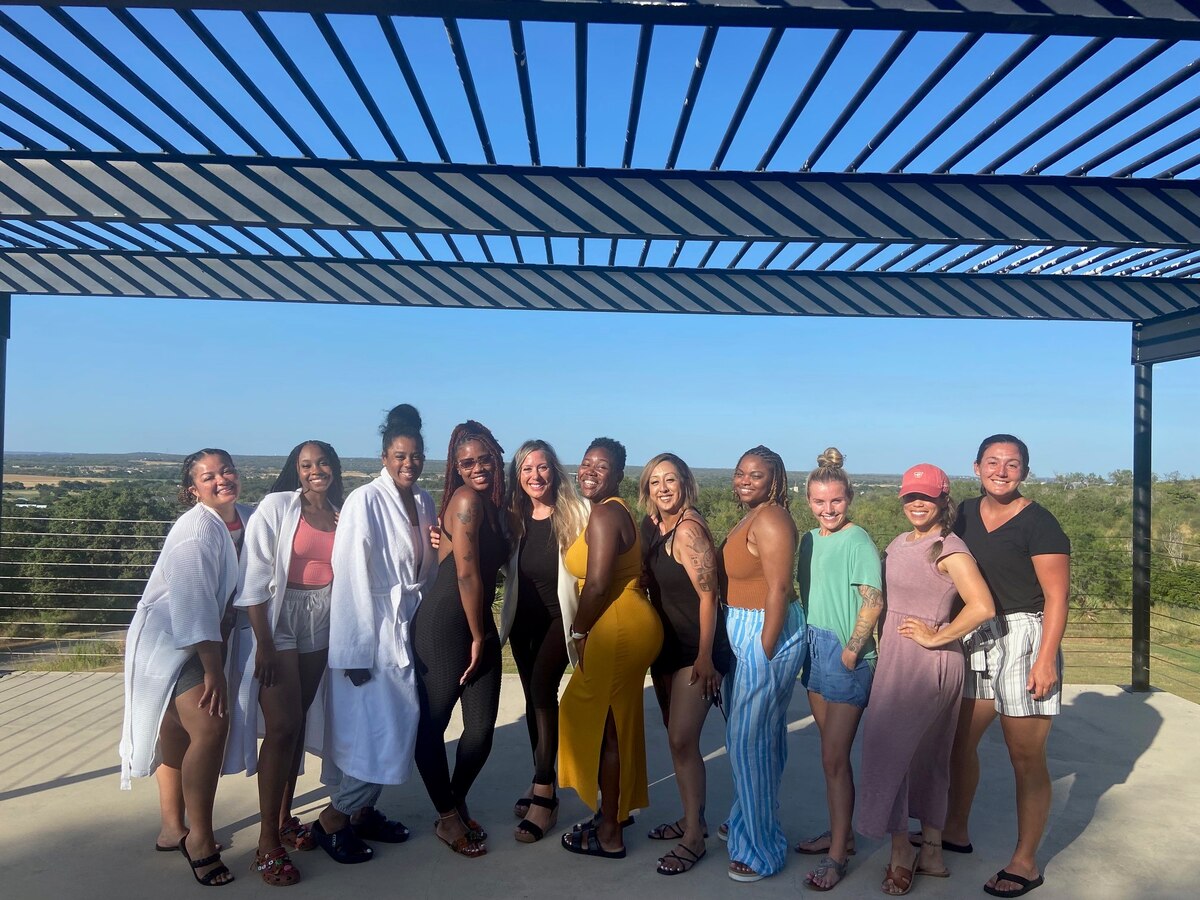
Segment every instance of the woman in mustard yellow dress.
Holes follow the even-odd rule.
[[[560,703],[559,785],[575,789],[586,805],[599,813],[593,820],[562,836],[562,846],[570,852],[607,858],[623,858],[626,854],[621,830],[631,811],[648,805],[643,708],[643,691],[647,670],[659,653],[663,635],[661,622],[641,587],[641,541],[631,513],[616,493],[624,475],[625,447],[610,438],[596,438],[588,448],[578,470],[580,493],[592,503],[587,528],[565,552],[565,568],[579,580],[580,599],[571,634],[579,660]]]

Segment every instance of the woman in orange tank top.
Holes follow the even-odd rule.
[[[741,882],[754,882],[782,870],[787,856],[787,841],[777,817],[778,795],[786,755],[787,710],[806,651],[804,617],[792,583],[798,532],[789,512],[786,473],[781,457],[763,445],[746,452],[740,460],[733,476],[734,495],[747,514],[730,532],[721,549],[721,584],[726,602],[729,643],[736,660],[728,691],[727,746],[736,789],[733,807],[720,835],[729,842],[729,878]]]

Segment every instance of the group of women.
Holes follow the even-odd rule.
[[[530,786],[514,804],[517,841],[539,842],[558,821],[558,787],[573,788],[595,814],[561,835],[567,852],[621,859],[633,812],[649,806],[642,691],[649,670],[662,714],[681,800],[681,815],[648,831],[669,846],[655,868],[668,877],[690,871],[706,854],[705,770],[699,737],[709,710],[724,697],[735,802],[717,835],[728,842],[730,879],[751,883],[781,870],[789,847],[778,818],[789,702],[798,676],[805,686],[821,740],[830,829],[795,848],[822,857],[805,880],[813,890],[831,890],[846,874],[855,831],[892,840],[882,891],[907,894],[916,875],[946,876],[942,851],[972,852],[966,828],[980,769],[975,748],[998,712],[1017,776],[1018,844],[1011,861],[984,889],[998,896],[1018,896],[1042,883],[1034,858],[1050,803],[1044,743],[1058,704],[1070,547],[1050,514],[1018,492],[1028,472],[1028,450],[1011,434],[989,437],[976,460],[982,496],[953,507],[945,473],[926,463],[906,472],[899,496],[912,528],[890,543],[884,567],[869,535],[848,518],[854,491],[837,449],[827,450],[807,480],[807,499],[819,527],[798,536],[783,459],[762,445],[742,454],[732,486],[744,514],[718,548],[697,504],[697,484],[685,461],[667,452],[647,462],[638,484],[641,524],[619,495],[627,454],[619,442],[599,437],[586,450],[573,485],[552,447],[540,439],[522,444],[505,474],[501,448],[486,426],[467,420],[451,434],[441,507],[418,484],[425,460],[420,415],[401,404],[383,422],[380,476],[343,498],[340,462],[332,447],[315,439],[296,446],[270,493],[253,511],[239,504],[237,468],[224,450],[203,449],[183,461],[180,498],[189,509],[171,529],[131,625],[126,654],[126,713],[121,744],[123,787],[132,776],[157,775],[162,821],[155,849],[182,851],[200,884],[218,886],[232,881],[212,832],[213,801],[221,772],[257,773],[261,818],[254,868],[268,885],[295,885],[301,874],[288,852],[322,847],[338,863],[367,862],[375,842],[402,843],[410,831],[375,807],[385,785],[405,782],[415,761],[437,815],[433,832],[454,852],[471,859],[487,853],[487,832],[469,811],[468,794],[490,753],[500,695],[501,645],[509,641],[524,690],[532,767]],[[307,825],[290,813],[305,748],[320,755],[331,802]],[[857,817],[850,750],[867,702]],[[444,736],[456,704],[464,722],[451,772]],[[503,571],[504,595],[498,627],[490,606]]]

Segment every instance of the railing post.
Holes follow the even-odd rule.
[[[1133,692],[1144,692],[1150,690],[1151,532],[1152,496],[1151,449],[1152,445],[1152,363],[1134,363],[1134,420],[1132,538],[1132,660],[1131,680]],[[1134,341],[1136,346],[1138,334],[1135,326]]]

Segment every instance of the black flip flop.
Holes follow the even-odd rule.
[[[1023,896],[1044,883],[1044,877],[1040,875],[1034,879],[1030,879],[1014,874],[1002,869],[996,873],[996,881],[1010,881],[1021,886],[1016,890],[1003,890],[985,885],[982,889],[990,895],[1003,898],[1014,898]]]

